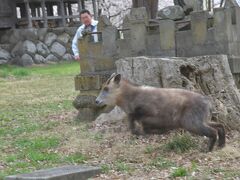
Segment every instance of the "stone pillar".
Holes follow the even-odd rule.
[[[208,28],[207,30],[208,15],[207,11],[201,11],[199,12],[195,12],[191,14],[191,26],[193,42],[195,44],[204,44],[207,38],[207,34]]]
[[[161,20],[159,24],[160,40],[160,47],[161,51],[166,51],[166,54],[171,54],[171,56],[176,56],[175,49],[175,22],[171,20]]]
[[[216,41],[221,42],[225,42],[231,39],[231,33],[232,23],[231,18],[232,20],[231,14],[231,10],[229,9],[220,8],[216,8],[215,10],[214,8],[214,37]]]
[[[131,54],[134,56],[145,55],[147,47],[146,46],[146,38],[147,30],[146,26],[148,23],[148,18],[146,8],[142,7],[140,8],[133,8],[130,13],[129,20],[130,35],[131,39],[130,40]]]
[[[104,16],[99,18],[98,29],[98,34],[102,36],[102,41],[95,42],[89,41],[91,34],[85,36],[79,40],[79,45],[81,57],[80,65],[81,67],[81,73],[75,77],[75,89],[80,91],[80,94],[76,98],[73,103],[74,106],[79,112],[77,120],[80,121],[93,121],[104,109],[100,108],[95,105],[95,100],[101,88],[101,86],[110,76],[115,70],[115,65],[114,63],[116,59],[116,45],[117,29],[113,27],[108,18]]]

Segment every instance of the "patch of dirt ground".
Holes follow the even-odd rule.
[[[80,152],[88,158],[84,163],[88,165],[99,166],[103,169],[103,173],[91,179],[99,180],[102,179],[170,179],[174,178],[181,179],[240,179],[240,133],[236,131],[227,132],[226,146],[222,149],[215,148],[213,152],[205,153],[207,147],[208,139],[202,137],[194,136],[182,131],[172,131],[166,134],[162,135],[135,136],[131,135],[128,129],[126,120],[100,123],[96,122],[86,122],[72,123],[72,119],[76,116],[76,112],[60,114],[47,117],[53,121],[57,121],[61,120],[62,123],[54,128],[54,131],[58,131],[62,134],[63,140],[61,145],[56,151],[60,153],[69,154]],[[179,146],[193,142],[194,146],[190,146],[187,150],[180,152],[176,151],[177,149],[166,148],[175,138],[184,136],[191,137],[188,141]]]

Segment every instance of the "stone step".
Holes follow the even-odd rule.
[[[101,173],[101,169],[97,167],[78,166],[74,166],[70,165],[72,166],[65,166],[61,167],[53,168],[42,170],[36,171],[32,173],[27,174],[23,174],[11,176],[6,177],[5,180],[85,180],[91,177],[95,176],[100,173]]]

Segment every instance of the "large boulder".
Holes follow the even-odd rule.
[[[49,61],[56,62],[60,60],[55,56],[53,54],[49,54],[46,58],[47,59],[45,59],[47,63]]]
[[[1,48],[0,49],[0,60],[6,60],[6,61],[10,59],[11,57],[10,53],[7,51]]]
[[[7,64],[8,61],[3,59],[0,59],[0,65],[5,64]]]
[[[42,55],[36,54],[35,53],[34,59],[34,63],[37,64],[45,63],[46,61],[46,60]]]
[[[66,53],[63,57],[62,59],[67,61],[71,61],[75,59],[74,58],[73,55],[72,55],[68,53]]]
[[[177,6],[171,6],[161,9],[158,13],[158,17],[165,19],[178,20],[183,19],[185,16],[183,8],[181,6],[175,5]]]
[[[223,55],[214,55],[212,56],[203,56],[188,58],[157,58],[137,57],[120,59],[116,63],[118,73],[121,73],[123,76],[131,81],[141,85],[146,85],[165,88],[182,88],[198,92],[207,96],[212,100],[214,115],[218,121],[224,124],[228,128],[240,130],[240,95],[233,78],[229,65],[227,56]]]
[[[16,57],[17,56],[22,56],[20,55],[24,54],[23,49],[23,42],[21,41],[19,41],[14,47],[11,52],[12,56]]]
[[[57,39],[59,42],[65,44],[69,42],[70,38],[71,38],[69,34],[65,33],[64,33],[60,35],[59,35]]]
[[[38,29],[32,28],[28,29],[17,29],[14,31],[19,31],[21,36],[24,39],[35,42],[37,41],[39,37],[38,36]]]
[[[54,42],[51,47],[50,50],[52,53],[56,55],[61,57],[62,56],[66,53],[66,48],[64,46],[57,42]]]
[[[38,36],[40,41],[44,41],[46,35],[48,31],[48,28],[42,28],[38,29]]]
[[[35,44],[31,41],[28,40],[24,41],[23,45],[22,49],[23,47],[23,52],[26,53],[33,55],[35,54],[37,50]]]
[[[93,126],[93,130],[103,132],[112,132],[110,131],[116,132],[120,132],[127,131],[128,128],[126,127],[127,125],[128,124],[123,121],[127,120],[127,116],[120,108],[116,106],[111,112],[107,113],[103,113],[99,115],[93,123],[92,126]]]
[[[30,66],[34,64],[33,58],[29,55],[27,54],[23,54],[25,55],[22,55],[18,62],[19,65],[24,66]]]
[[[57,35],[51,32],[50,32],[46,34],[44,42],[47,46],[51,46],[53,42],[57,39]]]
[[[43,44],[45,43],[39,42],[38,41],[36,48],[37,46],[37,52],[41,55],[45,57],[50,53],[49,49],[48,49],[47,45]]]

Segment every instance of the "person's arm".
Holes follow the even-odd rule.
[[[78,39],[82,37],[82,28],[80,27],[77,31],[72,41],[72,50],[74,54],[75,60],[80,60],[80,57],[78,45]]]

